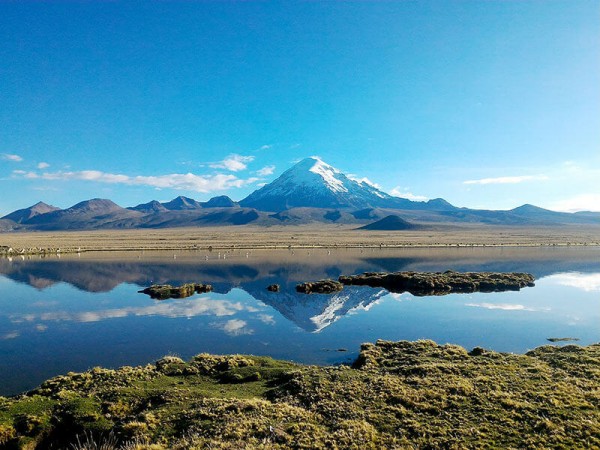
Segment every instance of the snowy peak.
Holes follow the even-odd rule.
[[[329,165],[316,156],[311,158],[306,158],[310,161],[315,162],[309,170],[309,171],[318,175],[323,179],[328,189],[334,192],[348,192],[348,190],[345,186],[339,175],[341,172],[337,169]]]
[[[320,183],[333,192],[347,192],[343,182],[340,178],[341,172],[337,169],[321,160],[320,158],[315,156],[303,159],[281,175],[280,179],[292,181],[298,185],[313,186]]]
[[[240,202],[243,207],[250,207],[270,211],[281,211],[296,207],[344,208],[388,207],[394,202],[393,197],[381,191],[371,184],[361,181],[355,181],[334,167],[326,163],[318,157],[311,157],[302,160],[286,171],[278,178],[271,183],[254,192]]]

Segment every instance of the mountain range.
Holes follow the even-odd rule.
[[[162,203],[155,200],[132,207],[124,208],[107,199],[94,199],[83,201],[66,209],[62,209],[40,202],[30,207],[18,210],[0,218],[0,231],[160,228],[188,226],[254,225],[263,226],[317,223],[354,224],[368,230],[401,230],[421,228],[430,224],[448,223],[452,224],[473,223],[496,225],[531,225],[600,224],[600,213],[589,212],[571,213],[556,212],[526,204],[511,210],[480,210],[457,207],[440,198],[419,202],[390,195],[367,181],[353,179],[315,156],[300,161],[274,180],[237,202],[226,196],[215,197],[205,202],[182,196]]]

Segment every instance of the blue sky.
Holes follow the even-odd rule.
[[[201,200],[225,193],[237,201],[286,170],[295,160],[314,155],[345,172],[370,179],[387,192],[416,199],[442,197],[459,206],[508,210],[526,202],[558,210],[600,210],[600,2],[594,1],[402,2],[319,2],[75,3],[65,4],[5,2],[0,7],[0,214],[43,201],[63,208],[92,197],[109,198],[124,206],[185,195]]]

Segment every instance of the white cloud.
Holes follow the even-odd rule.
[[[577,272],[572,273],[564,273],[552,275],[545,278],[547,280],[552,280],[560,285],[577,288],[587,292],[600,292],[600,273],[585,274]]]
[[[215,323],[211,325],[216,328],[223,330],[227,334],[231,336],[248,335],[254,333],[254,330],[247,328],[247,322],[243,320],[237,319],[231,319],[224,323]]]
[[[275,167],[274,165],[269,165],[271,166],[266,166],[256,172],[257,175],[262,176],[266,176],[271,175],[274,173]]]
[[[588,161],[584,163],[580,163],[573,161],[566,161],[559,167],[559,174],[567,172],[570,175],[574,175],[586,177],[593,177],[597,180],[597,176],[600,175],[600,168],[598,168],[598,164]]]
[[[244,156],[236,154],[232,154],[220,162],[209,164],[210,168],[215,168],[224,169],[235,172],[247,169],[247,163],[248,163],[254,160],[254,156]]]
[[[519,304],[509,304],[503,303],[505,304],[485,303],[468,303],[464,306],[477,307],[492,310],[516,311],[547,311],[549,308],[539,308],[527,307],[523,305]]]
[[[566,199],[556,201],[548,205],[549,209],[557,211],[571,212],[584,211],[600,211],[600,194],[594,193],[582,194]]]
[[[275,324],[275,320],[273,316],[268,314],[259,314],[258,316],[259,320],[268,325],[273,325]]]
[[[476,184],[480,185],[497,184],[516,184],[524,182],[535,181],[544,181],[549,179],[549,177],[545,175],[527,175],[525,176],[510,176],[504,177],[488,178],[473,180],[468,180],[463,182],[463,184],[472,185]]]
[[[273,147],[271,146],[273,145],[263,145],[257,150],[267,150]]]
[[[45,162],[41,162],[37,164],[37,168],[40,169],[45,169],[51,166],[49,164]]]
[[[19,162],[23,161],[23,158],[21,156],[14,154],[8,154],[4,153],[0,155],[3,160],[15,162]]]
[[[81,180],[112,184],[141,185],[149,186],[161,189],[166,188],[178,190],[185,190],[205,193],[233,188],[238,188],[256,182],[259,178],[253,177],[244,180],[230,174],[200,175],[196,175],[191,173],[183,174],[171,174],[155,176],[131,176],[120,174],[114,174],[93,170],[84,170],[86,171],[62,172],[47,172],[40,174],[33,172],[22,172],[13,171],[13,174],[22,176],[29,179],[58,180]]]
[[[411,294],[407,292],[401,293],[396,293],[388,292],[386,296],[395,300],[398,301],[415,300],[416,298]]]
[[[255,177],[251,177],[249,178],[242,181],[244,181],[244,185],[249,184],[250,184],[254,183],[260,180],[260,178]]]
[[[96,322],[108,319],[121,318],[131,316],[161,316],[169,318],[192,317],[203,315],[213,315],[218,317],[234,315],[238,312],[247,309],[239,302],[233,302],[225,300],[213,300],[209,298],[196,298],[191,300],[179,300],[175,302],[162,302],[143,307],[131,307],[79,312],[59,311],[42,313],[38,315],[31,314],[10,317],[14,321],[65,321],[88,322]]]
[[[383,188],[378,184],[374,182],[373,182],[366,177],[364,177],[360,178],[353,174],[347,174],[347,177],[352,180],[357,182],[360,184],[366,184],[380,190]]]
[[[397,197],[404,198],[413,201],[425,201],[429,200],[427,196],[416,195],[410,192],[405,189],[404,190],[399,187],[394,187],[390,192],[391,195]]]
[[[35,186],[30,188],[32,189],[32,190],[44,192],[58,192],[61,190],[59,189],[54,187],[46,186]]]
[[[16,331],[12,332],[10,332],[3,335],[0,335],[0,339],[3,340],[7,340],[14,339],[20,336],[20,333]]]

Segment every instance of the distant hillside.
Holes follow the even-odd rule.
[[[12,231],[17,228],[18,228],[18,224],[17,224],[13,221],[6,219],[0,219],[0,232],[7,232]]]
[[[396,215],[389,215],[382,219],[359,228],[359,229],[364,230],[383,230],[387,231],[402,230],[407,230],[416,229],[420,227],[407,221]]]
[[[3,219],[7,219],[19,224],[27,221],[32,218],[36,216],[55,211],[60,210],[60,208],[55,207],[42,202],[39,202],[34,205],[27,208],[21,209],[13,212],[1,218]]]
[[[600,224],[600,212],[562,213],[526,204],[510,210],[479,210],[456,207],[442,198],[417,202],[387,194],[369,182],[355,180],[315,156],[302,160],[287,170],[279,177],[237,202],[224,194],[203,202],[181,195],[168,202],[153,201],[124,209],[108,199],[95,199],[84,201],[64,210],[40,202],[30,207],[15,211],[0,219],[0,231],[109,229],[113,228],[160,228],[194,226],[235,226],[252,224],[257,226],[296,225],[319,223],[342,225],[364,225],[363,230],[405,230],[419,227],[413,222],[457,225],[464,224],[508,226],[554,226],[572,224]]]
[[[127,208],[129,209],[142,212],[148,214],[158,213],[168,211],[168,210],[164,205],[154,199],[153,201],[144,204],[140,204],[134,207]]]
[[[184,196],[179,196],[169,202],[161,204],[168,210],[174,211],[187,210],[201,209],[202,207],[201,203],[193,199]]]
[[[58,230],[81,229],[110,228],[110,223],[128,218],[130,219],[139,218],[143,213],[126,209],[121,207],[110,200],[104,199],[93,199],[81,202],[67,209],[50,212],[38,215],[26,221],[26,224],[37,230]]]
[[[229,207],[233,207],[240,206],[239,203],[235,202],[227,196],[223,195],[224,196],[220,196],[214,197],[201,205],[205,208],[210,208]]]

